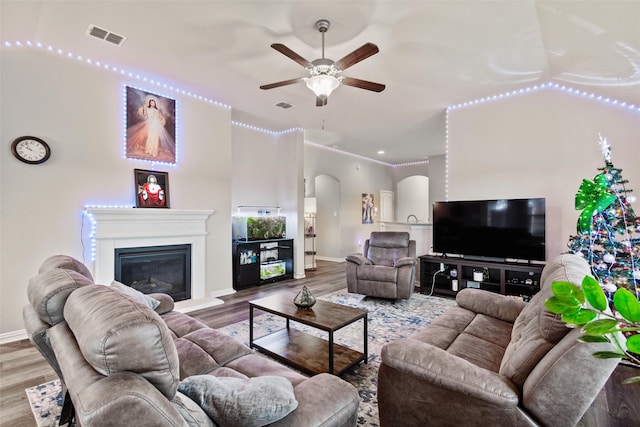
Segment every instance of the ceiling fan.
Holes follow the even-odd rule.
[[[337,61],[334,61],[324,57],[324,36],[330,26],[330,22],[324,18],[316,22],[315,26],[322,35],[322,57],[310,62],[281,43],[273,43],[271,47],[306,68],[311,77],[302,77],[259,86],[265,90],[301,82],[305,82],[308,88],[312,90],[316,96],[316,106],[325,106],[329,95],[341,84],[371,91],[380,92],[385,89],[385,85],[368,81],[340,75],[347,68],[379,52],[378,47],[372,43],[367,43]]]

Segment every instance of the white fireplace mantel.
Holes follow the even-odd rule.
[[[206,221],[214,210],[193,210],[150,208],[126,208],[86,207],[85,211],[93,223],[92,233],[91,237],[94,249],[93,258],[95,259],[93,275],[96,283],[109,284],[114,280],[115,248],[123,248],[185,244],[191,244],[191,293],[193,301],[205,298],[206,262],[205,251]]]

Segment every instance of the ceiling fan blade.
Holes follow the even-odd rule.
[[[379,52],[378,48],[375,44],[371,43],[367,43],[362,46],[344,57],[336,61],[334,65],[336,69],[340,70],[344,70],[365,59]]]
[[[270,46],[274,49],[288,57],[299,64],[306,68],[312,68],[313,64],[286,46],[279,43],[275,43]]]
[[[260,86],[260,90],[261,89],[265,90],[293,84],[298,83],[304,81],[304,78],[300,77],[302,78],[298,78],[277,82]]]
[[[327,105],[327,102],[328,98],[326,97],[324,98],[316,97],[316,105],[317,107],[321,107]]]
[[[387,87],[383,84],[381,84],[364,80],[348,77],[343,77],[342,84],[349,86],[355,87],[376,92],[381,92]]]

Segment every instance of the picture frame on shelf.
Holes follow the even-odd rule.
[[[169,208],[169,181],[168,172],[155,171],[138,169],[134,169],[134,176],[136,203],[136,208]]]

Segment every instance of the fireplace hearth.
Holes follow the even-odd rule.
[[[152,246],[142,247],[116,248],[114,255],[115,264],[114,279],[145,294],[156,293],[165,293],[169,295],[176,301],[183,301],[191,298],[191,244],[183,244],[179,245]]]

